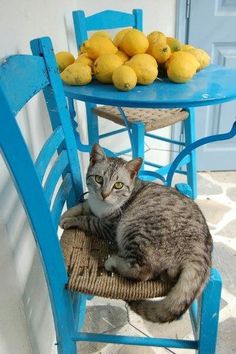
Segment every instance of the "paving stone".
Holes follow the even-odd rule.
[[[204,179],[204,175],[199,175],[198,173],[198,194],[201,195],[217,195],[223,193],[223,192],[222,188],[218,185],[212,182],[205,178]]]
[[[229,198],[233,201],[236,201],[236,187],[232,187],[226,190],[228,191],[226,193]]]
[[[236,219],[230,222],[222,229],[216,234],[216,236],[218,235],[223,236],[234,239],[236,239]]]
[[[226,354],[235,354],[236,352],[236,341],[235,337],[236,331],[236,318],[229,318],[224,321],[220,323],[219,330],[218,349],[218,353]]]
[[[216,181],[224,183],[236,183],[236,171],[223,171],[219,172],[208,172],[209,176],[210,176]]]
[[[196,201],[203,213],[206,218],[207,222],[212,223],[210,224],[215,224],[219,223],[222,219],[225,213],[230,210],[230,207],[227,206],[218,202],[214,201],[210,199],[206,199],[202,200],[198,200]]]

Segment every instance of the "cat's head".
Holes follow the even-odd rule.
[[[142,158],[137,158],[130,161],[126,161],[120,158],[107,157],[101,147],[97,144],[95,144],[90,155],[90,162],[86,177],[86,181],[90,196],[94,197],[110,205],[122,206],[129,198],[133,190],[137,174],[142,164]]]

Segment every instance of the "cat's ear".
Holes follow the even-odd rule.
[[[101,161],[106,159],[106,156],[103,150],[99,144],[94,144],[90,154],[90,162],[93,166],[96,162]]]
[[[126,163],[126,167],[130,173],[131,174],[131,178],[133,178],[138,172],[141,167],[143,160],[143,159],[139,157],[140,158],[136,158]]]

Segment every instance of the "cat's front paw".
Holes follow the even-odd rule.
[[[78,219],[75,217],[66,217],[62,218],[60,222],[60,226],[61,228],[66,230],[67,229],[75,227],[79,226],[78,225]]]
[[[115,272],[116,270],[117,263],[116,256],[114,255],[110,257],[106,260],[104,267],[105,266],[106,271],[111,272]]]

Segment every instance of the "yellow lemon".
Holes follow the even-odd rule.
[[[154,31],[149,34],[148,34],[147,38],[149,42],[150,45],[154,43],[165,44],[166,44],[167,38],[166,40],[166,36],[162,32],[158,31]]]
[[[64,82],[69,85],[85,85],[91,82],[92,78],[92,74],[90,66],[80,63],[74,63],[65,68],[66,69],[61,73],[61,77]]]
[[[164,63],[168,60],[171,55],[171,51],[170,47],[166,44],[158,44],[154,43],[151,48],[151,53],[150,53],[156,60],[158,64],[160,64]]]
[[[82,55],[81,53],[75,61],[75,63],[81,63],[87,65],[89,65],[92,69],[93,65],[93,61],[92,59],[88,57],[87,53],[83,53]]]
[[[116,33],[115,38],[114,36],[113,42],[116,47],[119,47],[121,41],[126,33],[127,33],[131,30],[133,29],[131,28],[127,28],[123,29]]]
[[[192,66],[195,67],[196,72],[198,70],[199,70],[200,65],[196,58],[188,51],[181,51],[183,50],[172,53],[169,59],[168,60],[165,64],[165,65],[167,69],[172,60],[176,60],[186,62],[184,61],[191,63]]]
[[[97,58],[94,64],[94,73],[96,77],[97,80],[103,83],[112,83],[112,75],[115,69],[120,66],[122,65],[122,60],[115,54],[104,54]]]
[[[181,50],[184,51],[188,51],[190,49],[194,49],[194,46],[193,46],[189,44],[185,44],[181,46]]]
[[[118,56],[119,56],[119,57],[122,61],[122,63],[124,63],[129,60],[129,56],[127,54],[120,50],[117,50],[119,51],[115,54]]]
[[[132,56],[139,54],[145,53],[148,48],[149,44],[148,40],[144,33],[136,29],[132,29],[126,33],[123,37],[119,45],[119,48],[127,54],[127,55]]]
[[[188,49],[188,53],[191,53],[196,58],[200,65],[198,69],[198,70],[202,70],[203,69],[207,66],[209,65],[211,59],[207,52],[199,48]]]
[[[124,91],[128,91],[132,89],[136,86],[137,82],[137,77],[135,71],[130,67],[126,65],[122,65],[113,71],[112,80],[115,87],[119,90]]]
[[[111,37],[110,34],[106,31],[96,31],[96,32],[92,34],[90,38],[92,38],[98,36],[104,37],[110,39],[111,41]]]
[[[74,63],[75,59],[73,55],[69,52],[65,51],[61,51],[61,52],[56,53],[55,58],[56,56],[56,61],[60,72],[62,72],[65,68],[73,63]]]
[[[89,57],[90,58],[94,60],[98,58],[100,55],[107,54],[114,54],[117,52],[117,48],[116,48],[111,40],[105,37],[101,36],[96,36],[84,42],[84,48]]]
[[[135,72],[137,76],[137,82],[140,84],[146,85],[150,84],[156,79],[158,74],[157,63],[156,61],[151,55],[147,54],[138,54],[134,56],[130,59],[130,60],[126,62],[126,65],[130,66]]]
[[[181,56],[176,56],[169,61],[167,68],[167,75],[169,79],[170,80],[177,83],[184,83],[192,79],[192,78],[195,74],[197,69],[197,64],[192,59],[191,55],[187,52],[183,52]]]
[[[175,52],[181,50],[181,46],[182,46],[181,42],[177,39],[172,37],[167,37],[167,44],[170,46],[171,52]]]

